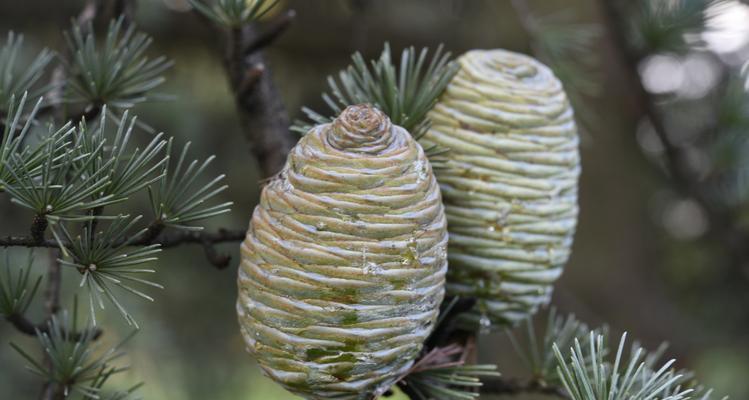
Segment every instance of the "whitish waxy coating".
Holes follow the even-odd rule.
[[[473,296],[479,299],[475,312],[466,316],[465,322],[487,326],[490,322],[511,323],[528,316],[549,301],[553,284],[560,275],[570,253],[578,213],[577,190],[580,169],[577,132],[572,110],[560,82],[546,66],[527,56],[502,50],[469,51],[459,58],[460,69],[430,114],[432,128],[421,140],[424,146],[437,145],[449,149],[447,168],[436,170],[446,207],[450,234],[447,294]]]
[[[393,126],[385,115],[370,106],[351,106],[332,123],[318,126],[305,135],[292,151],[280,176],[264,188],[242,248],[238,282],[239,296],[237,306],[242,332],[248,348],[268,375],[289,390],[310,399],[368,399],[385,391],[410,367],[434,325],[444,293],[447,242],[446,221],[438,185],[422,149],[403,128]]]

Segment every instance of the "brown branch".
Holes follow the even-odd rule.
[[[434,331],[429,337],[425,343],[425,348],[434,348],[444,346],[457,339],[462,335],[470,334],[470,332],[459,331],[457,324],[457,317],[461,314],[469,311],[475,306],[477,299],[473,297],[462,297],[457,299],[451,308],[447,310],[441,310],[440,315],[441,320],[439,325],[435,327]],[[442,304],[451,304],[452,299],[445,299]],[[441,313],[446,313],[443,317]],[[456,336],[456,332],[460,333]]]
[[[221,228],[214,232],[196,231],[181,231],[162,233],[164,227],[153,224],[144,236],[130,243],[131,246],[144,246],[152,244],[159,244],[163,248],[176,247],[185,244],[198,244],[202,246],[210,263],[219,269],[223,269],[229,265],[231,259],[228,255],[224,255],[217,252],[215,245],[228,242],[238,242],[243,240],[246,234],[245,230]],[[56,240],[46,239],[39,241],[30,236],[14,236],[0,237],[0,247],[20,247],[56,248],[60,245]],[[117,246],[123,244],[120,242],[111,244]],[[63,241],[63,246],[70,245]]]
[[[290,26],[296,16],[295,10],[287,10],[278,17],[271,21],[265,30],[255,35],[249,43],[246,43],[242,53],[245,55],[249,55],[261,50],[270,45],[278,39]]]
[[[160,235],[164,230],[165,226],[161,220],[155,220],[147,227],[145,232],[138,241],[144,245],[152,244]]]
[[[246,234],[246,230],[233,230],[224,228],[220,228],[216,232],[194,231],[179,231],[162,235],[152,242],[161,245],[162,248],[168,248],[190,243],[195,244],[216,244],[226,242],[234,242],[243,240]],[[146,243],[140,241],[136,241],[131,245],[142,245]]]
[[[295,16],[294,10],[290,10],[282,14],[269,24],[266,30],[260,31],[253,24],[229,30],[226,38],[224,64],[240,115],[245,136],[260,167],[262,178],[270,177],[280,171],[284,164],[288,153],[295,141],[290,129],[290,120],[279,92],[272,80],[272,74],[261,50],[273,43],[289,27]]]
[[[43,294],[45,313],[48,319],[50,318],[58,312],[60,308],[61,272],[60,265],[55,255],[56,251],[51,249],[51,258],[46,276],[47,278],[47,286]]]
[[[41,247],[54,248],[59,246],[56,241],[49,239],[45,239],[41,242],[37,240],[30,236],[10,235],[11,236],[0,237],[0,247]]]
[[[45,323],[39,324],[34,324],[21,315],[11,315],[6,318],[20,331],[27,334],[34,334],[48,331],[49,327],[48,321],[60,310],[61,272],[61,267],[56,254],[57,250],[51,250],[52,255],[47,274],[47,286],[43,294],[45,313]],[[51,114],[61,116],[63,112],[62,107],[67,73],[61,64],[52,73],[53,90],[48,95],[55,105],[51,110]],[[76,18],[76,23],[86,29],[88,23],[102,16],[102,9],[105,0],[88,0],[83,8]],[[48,223],[44,215],[35,217],[31,231],[31,238],[34,242],[36,247],[52,247],[44,236]],[[40,396],[41,400],[54,400],[67,398],[67,394],[64,385],[49,381],[45,383]],[[136,0],[115,0],[113,9],[116,14],[123,14],[126,24],[130,22],[135,9]],[[91,119],[101,112],[101,107],[95,104],[84,111],[81,116],[74,117],[74,121],[78,122],[82,119]],[[49,368],[53,368],[49,359],[46,354],[44,364]],[[79,333],[73,332],[70,339],[77,340],[81,337]],[[98,328],[94,334],[94,339],[98,338],[102,332]],[[64,57],[69,58],[73,57],[68,51]],[[92,224],[92,231],[95,226],[95,220]]]
[[[45,322],[36,324],[27,319],[25,316],[18,314],[11,314],[5,318],[9,322],[20,332],[27,335],[35,336],[39,333],[49,333],[49,323]],[[72,332],[68,334],[69,339],[74,342],[79,341],[83,336],[83,332]],[[98,339],[103,333],[103,331],[99,329],[95,329],[93,335],[94,340]]]
[[[74,116],[67,117],[67,121],[69,121],[76,125],[82,122],[90,122],[96,118],[100,114],[102,110],[102,106],[98,104],[93,104],[86,107],[78,113],[73,115]]]
[[[30,230],[31,235],[30,239],[39,244],[45,242],[45,233],[48,226],[48,221],[44,215],[36,215],[33,219]]]
[[[131,245],[140,246],[151,244],[160,244],[162,248],[167,248],[179,246],[183,244],[200,244],[203,248],[206,258],[212,265],[218,269],[224,269],[230,264],[231,260],[230,256],[218,252],[215,247],[216,244],[228,242],[236,242],[244,240],[247,231],[241,230],[233,230],[221,228],[215,232],[193,231],[179,231],[171,233],[157,234],[155,240],[147,237],[131,243]]]
[[[103,0],[88,0],[83,8],[76,18],[76,24],[83,26],[87,24],[89,21],[93,21],[100,13],[100,9],[102,5]]]
[[[47,285],[43,295],[45,314],[46,320],[50,320],[60,309],[61,274],[61,267],[55,256],[55,250],[50,250],[51,256],[46,276],[47,278]],[[44,384],[41,400],[55,400],[64,398],[64,386],[51,381]],[[44,363],[47,368],[52,369],[52,364],[48,354],[44,354]]]
[[[132,246],[143,246],[151,244],[160,244],[162,248],[166,248],[175,247],[184,244],[204,244],[202,243],[217,244],[227,242],[234,242],[243,240],[246,234],[244,230],[221,228],[215,232],[197,231],[179,231],[158,235],[154,240],[146,236],[131,243]],[[11,236],[0,237],[0,247],[41,247],[56,248],[59,246],[57,241],[50,239],[46,239],[42,242],[38,242],[30,236],[10,235]],[[114,243],[113,246],[119,245],[122,243]],[[64,241],[62,245],[68,245]]]
[[[113,17],[122,16],[125,27],[129,25],[133,22],[137,6],[137,0],[115,0],[113,6],[113,13],[112,11]]]

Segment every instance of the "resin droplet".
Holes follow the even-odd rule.
[[[486,314],[482,314],[479,321],[480,329],[479,333],[483,334],[487,334],[491,332],[491,328],[492,324],[490,319]]]
[[[426,165],[423,160],[419,159],[420,160],[416,160],[413,164],[414,170],[417,174],[417,178],[416,182],[418,183],[423,181],[427,179],[428,177],[426,167]]]

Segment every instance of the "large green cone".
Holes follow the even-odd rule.
[[[527,56],[503,50],[474,50],[458,58],[460,69],[428,116],[432,123],[431,129],[420,141],[425,147],[436,145],[449,149],[447,167],[436,170],[446,207],[450,233],[449,250],[448,295],[475,296],[479,300],[474,312],[464,316],[464,322],[473,327],[510,324],[531,315],[550,299],[553,284],[560,275],[569,256],[578,214],[577,191],[580,168],[577,131],[571,107],[560,82],[546,66]]]
[[[238,281],[239,293],[237,308],[242,332],[248,348],[268,375],[289,390],[309,399],[369,399],[384,392],[411,366],[433,328],[444,293],[447,238],[446,221],[438,185],[422,149],[405,129],[392,125],[384,114],[369,106],[348,107],[333,123],[316,126],[293,149],[281,174],[264,188],[242,248]]]

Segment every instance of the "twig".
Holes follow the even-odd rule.
[[[162,221],[158,219],[154,221],[147,227],[145,232],[138,241],[144,245],[152,244],[158,237],[162,233],[165,228],[165,226]]]
[[[102,6],[102,0],[88,0],[83,8],[76,18],[76,23],[80,25],[86,25],[89,21],[93,21],[100,13],[100,9]]]
[[[47,285],[43,295],[46,320],[50,320],[60,309],[61,274],[60,265],[55,255],[56,251],[51,249],[49,266],[46,274],[47,280]],[[44,384],[42,392],[42,400],[51,400],[64,399],[64,387],[54,382],[48,382]],[[44,360],[45,366],[50,369],[53,367],[48,355],[45,352]]]
[[[57,250],[52,250],[52,255],[47,274],[47,286],[43,295],[46,319],[47,321],[59,311],[60,305],[61,276],[60,265],[55,254]],[[49,97],[56,106],[52,112],[55,115],[61,116],[64,93],[64,83],[66,79],[66,71],[61,64],[53,71],[52,78],[54,85]],[[103,0],[89,0],[76,18],[76,22],[81,26],[86,26],[88,21],[91,21],[99,15]],[[51,400],[64,399],[66,395],[63,385],[52,382],[48,382],[42,387],[41,400]],[[48,222],[44,216],[37,216],[32,227],[32,237],[37,244],[47,248],[46,241],[44,235]],[[19,316],[15,318],[14,326],[18,329],[39,328]],[[51,369],[51,363],[47,355],[45,355],[45,365]],[[66,57],[72,57],[68,53]]]
[[[39,333],[49,333],[49,323],[47,322],[35,324],[22,315],[18,314],[13,314],[6,317],[6,320],[12,324],[18,331],[26,335],[35,336]],[[71,332],[68,336],[72,342],[79,341],[84,333],[79,332]],[[94,330],[93,337],[94,340],[98,339],[104,332],[98,328]]]
[[[249,55],[265,48],[277,40],[290,26],[296,16],[295,10],[288,10],[272,21],[265,30],[256,34],[254,38],[243,48],[243,54]]]
[[[136,0],[115,0],[113,7],[113,17],[122,16],[125,27],[129,25],[133,22],[137,6]]]
[[[222,254],[216,250],[215,245],[221,243],[242,241],[246,235],[246,231],[242,230],[231,230],[222,228],[215,232],[193,231],[181,231],[165,234],[157,235],[157,239],[153,240],[146,238],[140,240],[132,243],[132,245],[145,245],[153,243],[160,244],[162,248],[166,248],[175,247],[184,244],[200,244],[203,248],[206,257],[211,264],[218,269],[225,269],[230,263],[232,258],[228,255]]]
[[[152,244],[160,244],[162,248],[176,247],[185,244],[202,244],[209,262],[219,269],[226,268],[231,260],[229,256],[219,254],[215,249],[215,245],[228,242],[237,242],[243,240],[246,235],[246,231],[221,228],[214,232],[196,231],[179,231],[167,233],[162,233],[163,227],[154,226],[141,238],[131,243],[132,246],[144,246]],[[56,240],[46,239],[39,241],[30,236],[6,236],[0,238],[0,247],[25,247],[56,248],[60,245]],[[120,242],[111,244],[117,246],[123,244]],[[69,243],[62,242],[63,247]]]
[[[546,52],[539,46],[537,38],[539,31],[538,24],[529,7],[525,0],[512,0],[511,4],[517,16],[521,26],[528,36],[528,43],[533,53],[539,58],[543,59],[547,58]]]
[[[289,10],[272,21],[267,29],[261,32],[253,25],[230,29],[226,38],[224,64],[240,115],[245,136],[258,163],[263,178],[274,175],[283,167],[288,153],[295,141],[289,129],[290,120],[278,90],[273,82],[271,72],[267,65],[262,49],[274,42],[289,27],[295,16],[295,11]]]
[[[99,115],[102,110],[102,106],[98,104],[94,104],[88,106],[76,114],[67,118],[67,120],[72,122],[77,125],[81,122],[89,122],[95,119]]]
[[[458,329],[456,325],[457,319],[459,315],[472,309],[475,305],[477,300],[473,297],[462,297],[456,300],[446,299],[442,304],[451,304],[452,306],[440,312],[446,314],[441,318],[440,324],[436,327],[434,331],[427,340],[425,344],[425,348],[434,348],[447,345],[452,340],[456,339],[454,335]]]
[[[204,244],[202,243],[216,244],[226,242],[236,242],[244,239],[247,231],[234,229],[220,228],[216,232],[196,231],[178,231],[161,235],[152,240],[146,236],[131,243],[132,246],[142,246],[152,244],[161,244],[162,248],[175,247],[184,244]],[[11,236],[0,237],[0,247],[42,247],[55,248],[59,246],[57,241],[50,239],[46,239],[39,243],[30,236],[11,235]],[[114,247],[122,243],[113,243]],[[64,241],[62,245],[68,245]]]
[[[44,236],[46,230],[48,226],[48,221],[44,215],[36,215],[33,219],[30,230],[31,236],[31,240],[37,243],[43,243],[45,240]]]
[[[642,58],[630,45],[626,37],[627,28],[625,24],[628,20],[619,9],[613,0],[600,0],[610,38],[623,66],[625,78],[632,89],[640,112],[649,120],[653,129],[663,146],[665,163],[666,168],[677,190],[683,194],[695,200],[705,211],[711,220],[710,231],[714,238],[724,243],[730,251],[736,265],[744,265],[749,256],[749,233],[740,229],[736,224],[732,213],[717,206],[710,200],[709,195],[700,184],[699,178],[690,167],[685,150],[672,140],[657,107],[656,99],[645,89],[639,74],[638,65]]]
[[[56,252],[54,249],[50,251],[51,258],[46,276],[47,278],[47,285],[43,295],[44,301],[45,313],[47,318],[51,318],[52,315],[57,314],[60,308],[61,271],[59,262],[57,261]]]

